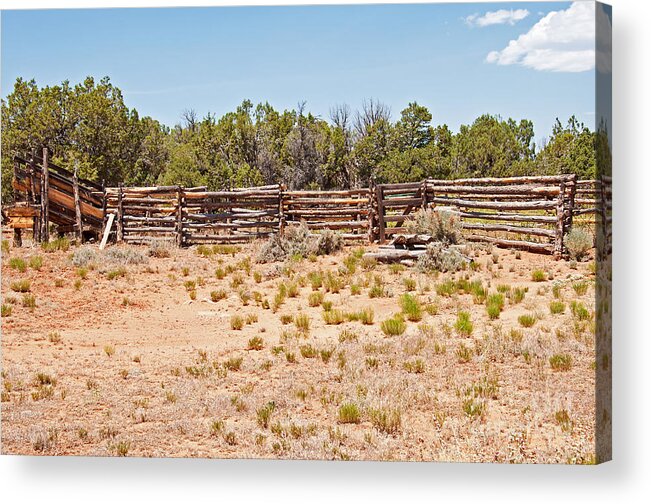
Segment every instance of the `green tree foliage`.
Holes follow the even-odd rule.
[[[580,178],[595,178],[596,168],[596,149],[600,144],[596,143],[598,137],[572,115],[565,128],[557,118],[550,140],[543,148],[536,159],[537,171],[543,174],[577,173]]]
[[[409,103],[394,122],[388,107],[375,100],[366,101],[355,114],[345,104],[331,108],[329,121],[310,114],[303,101],[295,110],[276,111],[269,103],[254,104],[246,99],[233,111],[218,118],[211,113],[200,119],[193,110],[183,111],[181,122],[171,129],[150,117],[142,117],[125,105],[122,92],[106,77],[98,81],[90,77],[73,86],[67,80],[60,85],[39,88],[35,81],[16,80],[13,90],[2,103],[2,202],[12,200],[11,180],[14,154],[27,156],[29,149],[46,145],[51,149],[54,162],[71,170],[77,165],[82,177],[108,184],[205,186],[214,190],[282,182],[291,188],[315,188],[328,189],[366,186],[371,183],[419,181],[426,177],[439,178],[574,173],[583,178],[593,178],[595,174],[595,148],[602,145],[591,131],[572,116],[565,127],[558,120],[548,141],[536,153],[533,125],[530,120],[504,120],[498,116],[482,115],[469,125],[462,125],[456,135],[445,125],[434,125],[432,112],[415,102]]]

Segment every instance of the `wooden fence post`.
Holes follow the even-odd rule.
[[[124,235],[123,212],[123,191],[122,182],[118,186],[118,191],[117,214],[117,223],[116,227],[117,231],[117,242],[122,242]]]
[[[35,176],[36,171],[35,162],[36,150],[32,149],[30,154],[29,165],[29,172],[30,194],[31,192],[30,203],[31,205],[36,206],[37,202],[35,180]],[[33,241],[37,243],[41,241],[40,237],[41,221],[41,216],[39,212],[38,218],[34,217],[33,222]],[[40,207],[40,198],[38,203]]]
[[[374,205],[375,197],[375,189],[373,185],[373,181],[372,180],[366,196],[367,200],[367,206],[366,204],[368,215],[367,214],[368,224],[368,239],[369,243],[373,243],[375,240],[374,226],[375,216],[375,203]]]
[[[102,188],[103,192],[102,197],[102,227],[103,231],[106,227],[108,215],[107,217],[107,193],[105,185],[105,180],[102,180]]]
[[[565,228],[564,227],[565,193],[565,181],[560,181],[560,189],[557,202],[556,211],[556,225],[554,246],[553,253],[554,258],[557,260],[561,259],[563,254],[563,241]]]
[[[572,175],[568,182],[569,184],[569,194],[566,201],[567,201],[565,211],[565,233],[569,232],[572,226],[573,222],[574,210],[578,179],[578,175],[572,173]]]
[[[279,233],[283,236],[286,224],[284,211],[286,186],[283,184],[279,184],[279,200],[278,209],[279,229]]]
[[[78,238],[81,242],[83,234],[82,219],[80,204],[79,192],[78,171],[78,162],[75,162],[73,176],[73,192],[75,212],[76,226],[76,233]]]
[[[421,182],[420,190],[421,192],[421,205],[423,210],[427,210],[427,183],[426,179]]]
[[[41,181],[41,237],[42,241],[47,242],[49,241],[49,170],[48,166],[49,158],[49,151],[47,147],[43,147],[43,155]]]
[[[380,244],[384,244],[386,240],[385,231],[385,226],[383,196],[383,189],[381,184],[376,186],[377,211],[378,223],[378,239]]]
[[[184,201],[183,194],[181,186],[177,186],[177,212],[176,235],[176,241],[178,247],[182,247],[183,243],[183,205]]]

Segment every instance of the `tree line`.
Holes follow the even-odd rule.
[[[498,116],[483,115],[454,133],[445,125],[433,125],[432,113],[422,105],[410,102],[394,121],[388,106],[376,100],[365,101],[360,110],[354,111],[347,105],[334,105],[326,119],[313,115],[302,101],[294,110],[277,111],[268,103],[254,104],[246,99],[233,111],[219,117],[209,113],[201,118],[192,110],[183,111],[180,123],[171,128],[148,116],[143,117],[125,105],[122,92],[106,77],[98,81],[90,77],[73,86],[66,80],[60,85],[39,87],[34,80],[17,79],[13,90],[2,103],[2,202],[7,203],[13,199],[11,184],[14,154],[23,155],[35,146],[48,145],[55,163],[70,170],[77,166],[81,177],[106,184],[207,186],[212,190],[267,184],[283,183],[293,189],[329,189],[367,186],[372,183],[389,183],[419,181],[427,177],[446,178],[577,173],[580,178],[594,178],[596,135],[573,116],[564,124],[557,119],[550,138],[540,146],[534,145],[534,127],[530,120],[505,120]]]

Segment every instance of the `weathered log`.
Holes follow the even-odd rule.
[[[555,216],[543,215],[514,214],[494,213],[468,212],[460,212],[454,211],[453,213],[463,218],[486,220],[497,220],[515,222],[549,223],[557,222]]]
[[[501,177],[469,178],[448,180],[438,179],[428,179],[428,184],[437,185],[461,185],[465,184],[486,185],[528,184],[545,183],[553,184],[571,180],[574,175],[554,175],[550,176],[533,176],[511,177]]]
[[[369,189],[352,189],[348,190],[310,191],[287,191],[283,192],[284,198],[290,199],[294,198],[315,197],[321,199],[328,196],[334,196],[332,197],[343,196],[361,195],[368,197]]]
[[[547,201],[543,200],[524,202],[485,202],[459,199],[434,197],[430,201],[434,203],[450,206],[456,206],[466,208],[493,209],[496,210],[523,210],[552,209],[557,207],[557,201],[551,200]]]
[[[200,223],[185,223],[184,227],[188,229],[199,230],[209,230],[249,228],[275,228],[279,227],[279,221],[263,221],[249,222],[237,221],[239,222],[225,223],[212,222]]]
[[[487,242],[500,247],[521,249],[535,252],[552,254],[554,247],[553,243],[537,243],[518,240],[512,240],[495,238],[486,236],[470,235],[465,238],[469,241],[478,242]]]
[[[489,231],[499,231],[511,233],[525,234],[549,237],[551,238],[555,237],[555,231],[549,229],[530,227],[505,225],[499,224],[483,224],[462,222],[462,227],[465,229]]]
[[[186,217],[190,220],[205,221],[214,221],[236,219],[240,218],[245,219],[257,219],[277,217],[279,213],[277,209],[271,210],[252,210],[248,211],[244,209],[241,209],[236,212],[208,213],[188,213]]]
[[[363,255],[364,258],[370,259],[374,259],[380,262],[385,262],[389,263],[394,262],[398,262],[404,260],[411,259],[415,260],[426,253],[426,249],[411,250],[407,249],[394,249],[381,249],[376,252],[368,252]]]
[[[553,186],[521,185],[503,186],[459,186],[429,185],[428,183],[427,190],[433,192],[453,193],[468,194],[495,195],[519,195],[524,196],[535,195],[556,196],[560,192],[559,187]]]
[[[123,235],[126,236],[127,234],[140,233],[158,233],[162,232],[167,233],[174,233],[178,234],[176,226],[168,226],[170,227],[162,226],[145,226],[125,226],[122,230]]]
[[[414,197],[412,198],[391,198],[383,200],[383,208],[391,208],[409,206],[420,206],[421,202],[421,197]]]
[[[175,216],[165,217],[140,217],[129,215],[125,215],[123,219],[125,223],[133,222],[140,223],[162,224],[165,223],[175,224],[177,219]]]
[[[430,235],[424,234],[401,234],[396,236],[390,241],[389,245],[398,248],[403,248],[407,247],[412,248],[417,245],[426,245],[435,241],[435,238]]]
[[[277,200],[280,194],[278,190],[273,191],[251,190],[244,190],[240,191],[230,191],[208,192],[209,191],[188,193],[186,197],[189,201],[192,200],[212,198],[225,198],[242,199],[251,198],[271,200]]]
[[[285,206],[300,205],[323,205],[327,204],[332,205],[358,205],[367,203],[367,199],[363,198],[356,199],[354,198],[296,198],[292,199],[287,199],[283,202]]]

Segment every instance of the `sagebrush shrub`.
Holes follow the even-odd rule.
[[[448,244],[459,244],[462,240],[462,236],[461,232],[462,228],[460,218],[455,214],[449,210],[441,209],[420,209],[407,219],[405,223],[405,227],[408,233],[415,234],[426,234],[431,236],[436,240]]]
[[[454,272],[462,269],[466,267],[468,261],[457,249],[449,247],[441,242],[428,244],[425,254],[419,256],[417,263],[417,268],[422,271],[429,272],[429,271]]]
[[[585,257],[586,257],[589,251],[593,246],[593,236],[584,229],[577,227],[573,227],[569,232],[565,238],[565,243],[569,254],[571,258],[577,261],[581,261]]]

